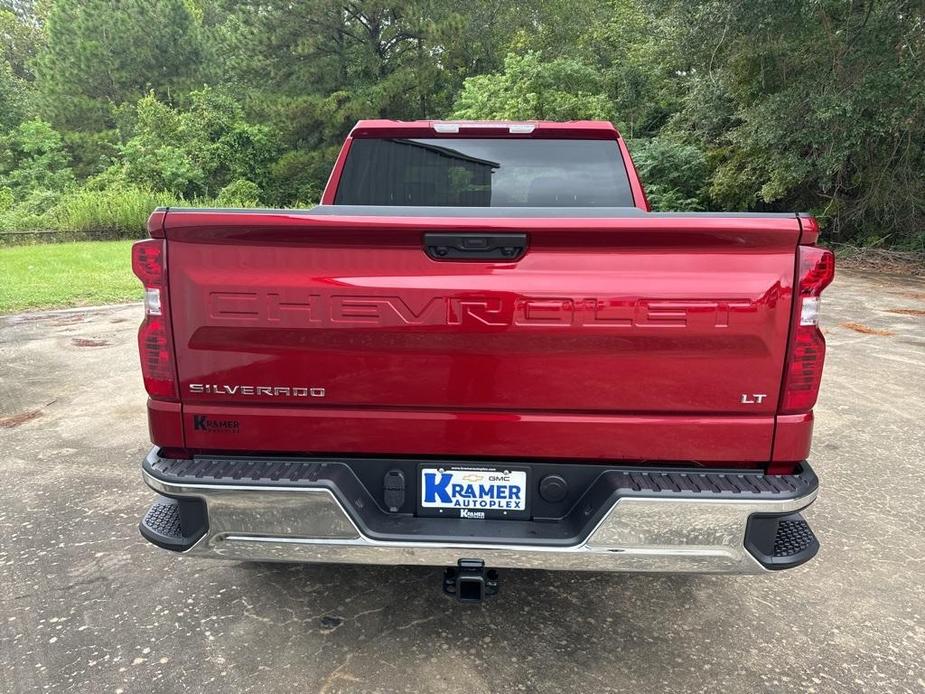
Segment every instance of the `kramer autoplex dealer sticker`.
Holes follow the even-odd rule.
[[[211,418],[206,415],[193,415],[193,427],[195,431],[203,431],[213,433],[226,433],[237,434],[240,430],[240,425],[238,420],[234,419],[215,419]]]

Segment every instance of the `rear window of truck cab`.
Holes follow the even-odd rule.
[[[612,140],[469,138],[417,138],[371,139],[361,138],[352,141],[335,197],[335,204],[349,205],[492,207],[632,207],[634,203],[627,174],[617,142]]]

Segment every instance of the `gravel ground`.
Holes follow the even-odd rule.
[[[752,577],[623,575],[505,571],[501,597],[480,607],[457,605],[439,592],[440,569],[246,564],[174,556],[144,543],[135,527],[153,496],[140,480],[139,463],[149,444],[134,339],[141,308],[126,306],[0,318],[0,677],[0,690],[159,691],[247,690],[360,691],[755,691],[923,692],[925,644],[925,495],[925,281],[842,273],[823,301],[829,354],[817,419],[812,462],[823,482],[819,499],[807,514],[823,544],[818,558],[801,568],[781,574]]]

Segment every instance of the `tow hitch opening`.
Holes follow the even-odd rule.
[[[496,595],[498,590],[498,572],[493,569],[486,569],[484,561],[477,559],[460,559],[456,567],[449,567],[444,570],[443,589],[447,595],[455,596],[459,602],[468,603],[480,603],[487,597]]]

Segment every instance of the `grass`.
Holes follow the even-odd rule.
[[[156,193],[132,187],[126,187],[97,191],[82,189],[71,192],[63,196],[53,212],[55,228],[65,231],[97,231],[102,230],[128,232],[139,238],[145,237],[145,223],[152,210],[159,206],[173,206],[186,204],[183,199],[168,193]]]
[[[189,199],[164,191],[153,191],[129,185],[114,186],[100,190],[87,188],[74,188],[64,191],[35,190],[26,198],[10,206],[4,206],[0,199],[0,236],[5,232],[53,231],[63,233],[106,233],[111,238],[146,238],[145,222],[153,209],[164,206],[221,207],[255,207],[256,197],[241,197],[247,192],[247,186],[238,185],[237,190],[231,189],[233,185],[224,188],[218,197],[198,197]]]
[[[131,186],[121,186],[100,190],[93,190],[85,188],[72,189],[64,192],[36,191],[26,199],[0,213],[0,229],[10,232],[45,231],[70,232],[105,232],[117,234],[121,237],[142,238],[146,236],[145,222],[153,209],[160,206],[184,206],[192,203],[168,192],[155,192]]]
[[[93,305],[141,300],[142,294],[141,285],[131,270],[131,241],[91,241],[83,242],[6,247],[0,247],[0,313],[10,313],[30,310]]]

